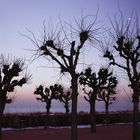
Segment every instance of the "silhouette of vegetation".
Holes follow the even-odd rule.
[[[52,60],[57,64],[60,69],[61,73],[67,73],[69,74],[71,78],[72,96],[72,102],[71,115],[72,119],[71,130],[71,140],[77,140],[77,106],[78,86],[78,77],[79,75],[77,71],[77,67],[79,60],[79,56],[81,52],[81,48],[82,50],[86,44],[87,40],[89,42],[97,41],[96,36],[99,29],[99,26],[97,29],[96,26],[97,16],[95,16],[94,20],[91,22],[89,18],[92,16],[85,16],[87,17],[82,17],[81,21],[79,22],[75,20],[78,27],[78,29],[76,29],[69,24],[67,24],[64,26],[61,21],[60,29],[57,32],[58,27],[54,30],[50,28],[47,31],[45,26],[44,24],[44,29],[42,43],[41,45],[37,41],[34,37],[34,35],[31,31],[32,36],[33,34],[33,39],[25,35],[27,37],[37,46],[37,50],[34,58],[38,58],[38,56],[43,56],[48,59],[47,60],[51,61]],[[73,36],[68,36],[71,34]],[[75,39],[73,39],[74,37],[75,35]]]
[[[46,103],[46,107],[47,113],[45,114],[49,115],[52,101],[54,99],[64,103],[65,111],[66,109],[66,112],[67,116],[70,110],[69,107],[70,107],[71,95],[72,94],[70,90],[69,90],[65,92],[64,93],[64,89],[61,85],[57,84],[53,84],[55,85],[52,85],[48,88],[41,85],[38,87],[36,89],[34,93],[36,95],[37,95],[36,99],[38,100]]]
[[[70,104],[72,92],[69,90],[68,91],[62,92],[61,93],[59,96],[59,100],[62,102],[63,102],[65,110],[66,115],[68,115],[70,111]]]
[[[79,83],[85,87],[83,89],[84,91],[87,96],[84,96],[85,100],[89,102],[90,106],[91,123],[91,132],[96,132],[96,125],[95,110],[95,105],[97,97],[97,95],[99,92],[99,91],[101,84],[100,79],[98,82],[98,76],[97,78],[96,73],[92,72],[91,68],[87,68],[84,72],[81,73],[79,79]]]
[[[0,139],[2,136],[2,124],[1,126],[3,114],[5,107],[6,104],[8,104],[12,103],[12,98],[10,98],[8,93],[14,92],[15,88],[19,86],[22,87],[30,78],[30,76],[28,75],[24,75],[26,76],[21,77],[21,73],[23,72],[24,68],[24,61],[21,59],[13,59],[12,61],[12,58],[8,57],[7,58],[2,55],[0,57]]]
[[[84,96],[85,100],[89,102],[90,106],[90,117],[91,115],[90,120],[91,128],[91,132],[96,132],[96,125],[95,110],[95,103],[96,101],[99,88],[100,85],[99,84],[97,80],[99,78],[97,78],[95,73],[93,72],[92,72],[91,68],[87,68],[84,72],[81,73],[79,79],[79,83],[85,87],[83,89],[84,91],[87,96]]]
[[[105,83],[104,85],[100,87],[100,92],[98,94],[98,101],[104,101],[105,105],[106,117],[106,124],[110,123],[109,122],[109,107],[116,99],[116,93],[117,95],[116,89],[117,83],[118,85],[117,77],[113,76],[113,73],[108,71],[110,70],[108,69],[103,69],[107,72],[104,73],[104,78],[105,76],[106,80],[104,83]]]
[[[130,83],[129,86],[132,90],[133,91],[132,95],[133,105],[133,140],[138,140],[140,139],[139,122],[138,118],[139,106],[140,86],[140,74],[139,70],[140,60],[140,30],[137,16],[136,19],[135,17],[136,21],[134,21],[132,15],[129,19],[125,20],[122,13],[121,14],[120,19],[115,18],[115,22],[111,22],[115,33],[111,33],[113,34],[115,39],[116,39],[115,45],[112,48],[112,50],[107,47],[105,52],[104,53],[104,57],[106,57],[109,61],[110,62],[109,64],[120,68],[125,71],[128,77]]]
[[[45,87],[45,88],[41,85],[38,87],[36,89],[34,93],[36,95],[37,95],[36,99],[46,103],[46,108],[47,112],[46,110],[46,116],[45,127],[46,129],[49,122],[49,118],[50,110],[52,102],[53,99],[57,100],[59,98],[59,94],[62,94],[63,90],[63,87],[61,85],[55,84],[53,86],[52,84],[49,88]]]
[[[110,92],[110,94],[113,92],[113,88],[117,83],[116,78],[112,77],[112,72],[109,72],[107,68],[101,68],[97,74],[94,72],[92,72],[91,68],[87,68],[85,71],[80,74],[79,81],[80,84],[83,85],[83,90],[86,95],[84,96],[85,100],[89,102],[90,106],[90,110],[91,122],[90,120],[91,126],[91,132],[96,132],[96,117],[95,119],[96,113],[95,109],[96,103],[96,99],[97,101],[98,97],[103,98],[101,99],[105,101],[107,100],[104,100],[105,96],[104,94],[105,90]],[[107,112],[109,104],[113,98],[112,96],[108,94],[105,94],[108,96],[107,103],[106,102],[107,108]],[[111,86],[113,87],[109,87],[110,86]],[[108,113],[107,116],[108,118]]]
[[[4,114],[3,117],[2,125],[3,123],[3,128],[21,128],[21,129],[25,127],[28,128],[26,127],[44,126],[44,122],[46,119],[46,115],[45,117],[44,113],[38,112],[34,113],[30,113],[16,114]],[[131,123],[132,121],[133,116],[131,111],[117,111],[119,112],[114,112],[110,114],[110,124],[121,123]],[[70,121],[68,121],[68,119],[70,120],[70,115],[66,116],[66,115],[62,113],[63,114],[54,113],[54,115],[51,115],[49,119],[48,125],[51,126],[70,126]],[[88,113],[82,113],[82,112],[78,114],[78,125],[88,125],[90,122],[90,117]],[[104,121],[106,117],[104,113],[97,113],[96,116],[96,123],[99,124],[104,124]],[[140,116],[139,118],[140,121]],[[140,115],[140,113],[138,114]]]

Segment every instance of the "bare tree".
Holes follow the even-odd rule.
[[[51,61],[52,60],[57,64],[61,71],[61,73],[67,73],[69,74],[71,78],[72,96],[72,107],[71,112],[72,116],[71,133],[71,140],[77,140],[77,106],[78,86],[78,77],[79,75],[77,71],[77,67],[79,60],[79,56],[83,48],[87,41],[97,41],[96,36],[99,29],[100,28],[96,28],[96,24],[97,16],[95,16],[95,18],[91,23],[88,19],[92,16],[90,16],[82,17],[80,23],[76,20],[75,19],[77,26],[78,24],[78,29],[73,28],[70,24],[65,24],[68,25],[67,27],[61,24],[60,30],[57,33],[57,30],[51,30],[50,32],[46,33],[45,25],[44,28],[43,39],[41,45],[39,44],[38,43],[34,37],[34,33],[33,36],[34,39],[32,39],[27,36],[37,47],[37,57],[39,56],[43,56],[48,59],[47,60]],[[74,35],[76,35],[74,40]]]
[[[133,92],[132,94],[133,104],[133,140],[138,140],[140,139],[139,124],[139,114],[138,116],[139,110],[139,106],[140,86],[140,73],[139,69],[140,65],[140,30],[138,22],[138,18],[136,16],[136,21],[133,22],[133,16],[130,17],[126,20],[125,21],[122,12],[119,20],[116,17],[114,22],[111,22],[115,33],[116,34],[112,33],[114,35],[115,39],[115,45],[112,47],[113,51],[108,47],[105,52],[104,55],[104,57],[108,58],[110,65],[116,66],[120,68],[125,71],[128,77],[130,84],[128,85],[132,88]]]
[[[53,99],[56,99],[57,100],[62,93],[63,95],[63,87],[61,85],[55,84],[56,85],[51,85],[49,88],[45,87],[45,88],[41,85],[38,87],[36,89],[34,93],[36,95],[37,95],[36,99],[46,103],[46,110],[47,110],[46,114],[47,116],[49,115],[52,102]]]
[[[108,68],[101,68],[97,74],[94,72],[92,72],[91,68],[87,68],[85,71],[80,74],[79,81],[80,84],[83,85],[83,89],[85,94],[87,94],[84,97],[86,101],[88,101],[90,105],[91,127],[91,132],[96,132],[96,109],[96,100],[99,100],[99,98],[105,101],[106,105],[107,112],[108,114],[108,107],[111,102],[114,98],[112,94],[114,93],[114,88],[116,87],[117,83],[116,77],[111,76],[114,74],[111,72],[109,72]],[[108,91],[108,94],[106,94],[106,91]],[[106,97],[107,95],[107,99]]]
[[[0,57],[0,140],[2,136],[2,118],[6,103],[8,103],[8,104],[12,102],[12,98],[8,97],[8,93],[13,92],[14,92],[15,88],[18,86],[22,87],[23,84],[27,83],[27,81],[28,81],[30,77],[29,75],[24,75],[26,76],[21,77],[21,75],[24,69],[24,61],[21,59],[13,59],[12,61],[12,58],[8,57],[7,58],[2,55]]]
[[[95,110],[95,105],[97,97],[99,86],[99,84],[97,80],[98,79],[95,73],[93,72],[92,72],[91,68],[87,68],[85,71],[80,74],[79,81],[80,85],[83,85],[84,87],[83,89],[85,94],[87,95],[83,97],[85,98],[85,100],[89,102],[90,106],[90,120],[91,128],[91,132],[96,132],[96,122],[95,113],[96,115]]]
[[[71,97],[72,93],[69,89],[68,91],[62,92],[61,93],[59,96],[59,100],[64,103],[64,105],[66,112],[65,110],[66,114],[67,115],[68,115],[70,111],[70,101],[72,100]]]
[[[46,103],[46,115],[45,128],[47,128],[49,120],[50,108],[51,108],[52,100],[55,99],[55,100],[59,99],[60,94],[64,93],[63,92],[63,88],[62,86],[58,84],[53,84],[55,85],[52,85],[48,88],[41,85],[38,87],[36,89],[34,93],[37,97],[35,98],[38,100]]]
[[[90,119],[91,127],[91,132],[96,132],[96,117],[95,119],[96,112],[95,110],[96,106],[95,108],[98,92],[99,94],[100,88],[105,82],[106,84],[106,78],[108,78],[103,75],[106,75],[106,69],[100,69],[97,76],[95,72],[92,72],[91,68],[87,68],[84,72],[81,73],[79,79],[79,83],[85,87],[83,89],[86,95],[85,97],[84,95],[85,100],[89,102],[90,106],[90,115],[91,121]]]
[[[113,76],[113,74],[111,71],[110,73],[108,69],[106,69],[106,73],[104,74],[107,74],[103,76],[106,77],[106,81],[104,85],[100,87],[100,92],[98,94],[98,101],[104,101],[105,105],[106,117],[106,124],[110,123],[109,122],[109,107],[116,99],[117,92],[116,91],[116,87],[118,83],[117,77]]]

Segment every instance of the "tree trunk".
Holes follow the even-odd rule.
[[[50,105],[48,104],[47,103],[46,108],[47,112],[46,113],[45,125],[45,129],[49,128],[48,127],[49,117],[50,109]]]
[[[72,102],[71,117],[71,140],[78,140],[77,129],[77,103],[78,89],[78,83],[77,85],[78,76],[79,75],[75,74],[73,75],[72,76],[71,84],[72,86]]]
[[[69,113],[69,106],[67,102],[66,101],[65,108],[65,112],[67,116]]]
[[[0,140],[2,137],[2,119],[5,106],[5,102],[4,101],[0,101]]]
[[[140,136],[139,127],[139,100],[134,98],[133,99],[133,140],[140,140]]]
[[[0,114],[0,140],[2,137],[2,114]]]
[[[95,97],[90,100],[92,100],[90,104],[90,121],[91,129],[91,133],[95,133],[96,131],[96,118],[95,114],[96,116],[95,110],[95,106],[96,98]]]
[[[105,122],[106,120],[106,125],[110,124],[109,123],[109,111],[108,113],[109,104],[107,103],[105,103],[106,115],[105,120],[106,118]]]

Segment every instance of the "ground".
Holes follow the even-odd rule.
[[[49,128],[45,129],[34,129],[14,130],[4,131],[3,134],[2,140],[70,140],[70,128]],[[88,128],[78,128],[78,140],[87,140],[85,139],[92,140],[128,140],[132,140],[132,125],[130,124],[112,124],[114,125],[104,126],[97,126],[97,132],[92,134],[91,132],[90,134],[90,129]]]

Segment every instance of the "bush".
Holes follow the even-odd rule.
[[[47,125],[48,126],[70,126],[71,124],[71,117],[70,115],[66,115],[61,113],[62,114],[57,114],[46,116],[46,114],[40,113],[32,113],[30,114],[19,114],[21,115],[13,114],[7,114],[3,116],[2,122],[2,126],[5,128],[9,127],[12,128],[21,128],[28,127],[43,126]],[[109,118],[109,120],[111,124],[118,123],[128,123],[132,122],[133,117],[132,112],[131,112],[125,111],[127,112],[120,112],[110,113]],[[90,123],[90,115],[87,113],[80,113],[77,118],[78,124],[79,125],[89,125]],[[99,124],[104,124],[105,122],[105,114],[103,113],[96,113],[96,123]],[[139,119],[140,121],[140,116]]]

